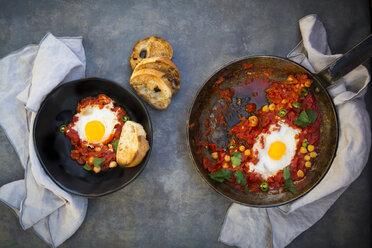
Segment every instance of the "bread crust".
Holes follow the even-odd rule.
[[[146,58],[141,61],[135,68],[133,73],[136,73],[143,69],[153,69],[161,72],[165,74],[161,75],[169,82],[169,86],[170,86],[172,90],[172,94],[176,94],[178,91],[180,87],[181,83],[181,77],[179,71],[177,67],[169,58],[165,57],[149,57],[151,58]]]
[[[139,150],[138,151],[132,162],[125,167],[133,167],[137,165],[142,162],[143,159],[147,153],[147,152],[149,149],[149,144],[145,136],[139,136],[140,144]]]
[[[149,37],[141,40],[136,43],[133,48],[133,51],[130,57],[130,64],[132,69],[134,70],[137,65],[144,59],[140,57],[142,51],[146,53],[145,58],[152,57],[168,57],[170,60],[173,56],[173,52],[172,48],[169,43],[165,40],[159,37],[153,36]]]

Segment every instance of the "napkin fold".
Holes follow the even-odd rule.
[[[233,203],[227,213],[218,240],[228,245],[234,245],[240,247],[272,247],[277,248],[286,246],[300,234],[318,221],[327,211],[338,198],[360,174],[367,162],[371,145],[371,139],[370,118],[365,106],[363,97],[370,79],[367,69],[363,66],[360,66],[339,80],[337,86],[329,88],[328,90],[334,101],[338,115],[340,132],[337,154],[330,169],[322,181],[306,195],[290,204],[273,208],[252,208]],[[302,41],[288,54],[288,58],[304,66],[314,73],[318,72],[342,55],[331,55],[331,51],[328,45],[325,27],[316,15],[307,15],[299,21],[299,25],[302,37]]]
[[[0,200],[13,209],[19,218],[21,226],[25,229],[32,228],[46,242],[54,247],[58,246],[74,234],[85,218],[88,201],[87,199],[69,194],[56,185],[46,174],[37,157],[33,143],[32,132],[34,119],[42,101],[49,92],[59,84],[84,77],[86,64],[84,48],[81,37],[71,38],[58,38],[49,33],[42,39],[39,45],[30,45],[12,53],[0,60],[0,91],[3,95],[0,99],[0,124],[20,159],[21,164],[25,170],[25,178],[0,187]],[[13,165],[9,164],[9,171]]]

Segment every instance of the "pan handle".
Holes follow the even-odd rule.
[[[345,75],[368,59],[372,56],[372,33],[366,37],[366,38],[356,45],[341,57],[325,68],[316,75],[321,79],[323,86],[327,87],[335,84],[337,80]]]

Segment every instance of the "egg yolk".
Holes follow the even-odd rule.
[[[280,141],[274,141],[270,146],[268,152],[269,157],[274,160],[278,160],[282,158],[286,151],[286,147],[284,143]]]
[[[85,135],[89,142],[97,142],[101,141],[105,133],[105,128],[103,124],[99,121],[95,120],[87,123],[85,127]]]

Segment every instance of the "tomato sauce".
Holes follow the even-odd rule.
[[[214,84],[214,90],[218,90],[220,97],[231,103],[233,98],[249,97],[250,102],[246,104],[244,108],[248,116],[256,116],[259,122],[253,126],[251,118],[245,117],[241,117],[240,122],[228,130],[231,139],[228,147],[219,147],[214,143],[205,143],[199,142],[202,147],[207,148],[214,157],[203,156],[203,167],[212,174],[222,169],[230,170],[234,173],[238,170],[242,171],[246,180],[246,185],[239,184],[234,176],[227,179],[233,186],[242,191],[248,188],[250,192],[254,192],[261,191],[260,186],[263,181],[267,182],[271,191],[278,192],[279,187],[283,187],[286,181],[283,176],[283,170],[279,170],[275,175],[264,179],[263,175],[252,170],[249,167],[258,163],[259,159],[252,149],[253,145],[257,142],[264,142],[263,138],[258,138],[261,133],[269,133],[269,127],[281,121],[291,127],[302,130],[299,135],[295,154],[291,161],[288,165],[290,169],[290,179],[295,183],[305,177],[307,172],[311,167],[311,163],[316,155],[320,132],[320,127],[322,119],[320,111],[314,97],[310,91],[311,81],[306,74],[290,75],[285,79],[281,81],[274,81],[269,78],[273,72],[272,68],[258,72],[250,71],[246,72],[247,78],[245,81],[232,86],[231,88],[222,90],[218,88],[225,79],[221,78]],[[311,111],[316,112],[316,119],[305,126],[295,124],[301,113]],[[239,165],[233,165],[232,157],[239,153],[241,157]],[[205,137],[210,134],[209,121],[204,121],[205,128]],[[251,69],[254,65],[248,64],[243,66],[243,69]],[[300,148],[305,144],[306,152]],[[220,120],[220,123],[225,124],[224,120]]]
[[[115,146],[120,138],[122,128],[124,124],[123,117],[127,115],[124,109],[118,106],[114,106],[111,110],[116,113],[118,124],[115,125],[113,134],[111,134],[109,138],[103,142],[95,144],[88,144],[82,141],[79,136],[78,132],[73,128],[80,117],[74,115],[71,123],[66,127],[65,132],[65,136],[70,139],[71,143],[74,147],[71,151],[71,159],[76,160],[78,164],[88,166],[84,169],[94,169],[94,159],[99,158],[104,159],[99,166],[100,170],[94,170],[95,172],[104,171],[110,168],[109,166],[111,161],[116,161],[116,150]],[[104,94],[100,94],[97,98],[92,97],[88,97],[83,99],[78,105],[77,110],[79,112],[86,107],[90,105],[100,106],[98,107],[101,109],[108,104],[113,103],[113,100]]]

